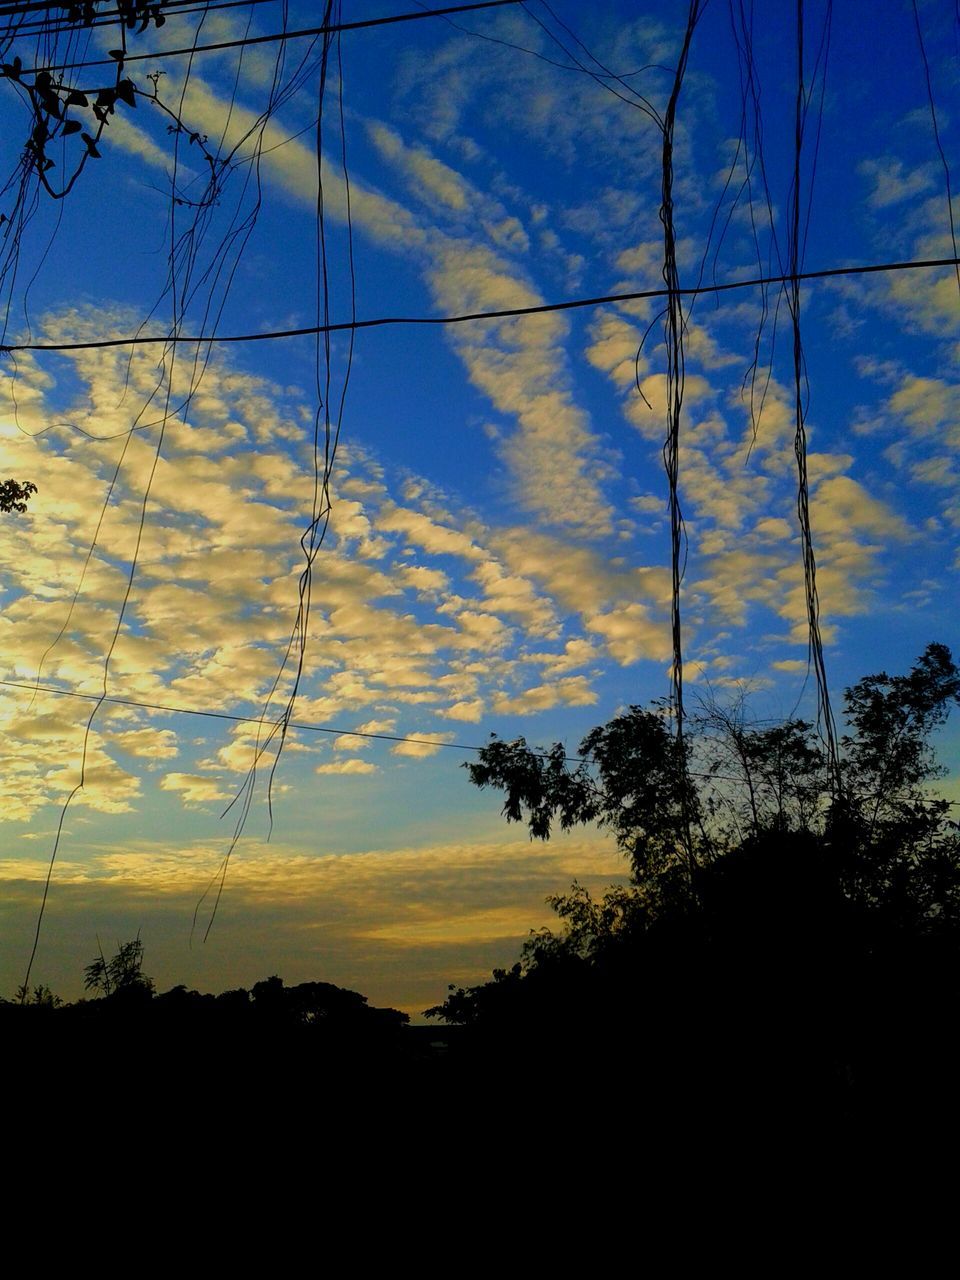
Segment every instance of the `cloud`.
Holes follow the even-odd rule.
[[[631,603],[605,613],[599,613],[588,619],[586,624],[589,630],[603,638],[612,657],[623,666],[645,659],[664,662],[671,651],[669,630],[665,620],[651,617],[649,610],[643,604]]]
[[[396,731],[397,722],[395,718],[369,720],[357,725],[356,730],[358,734],[380,734],[387,735],[392,734]],[[334,739],[333,746],[334,750],[342,752],[347,751],[353,752],[369,748],[374,739],[356,736],[348,733],[339,736]],[[329,767],[325,772],[334,772]]]
[[[482,719],[485,707],[484,701],[478,698],[471,700],[462,700],[445,709],[441,714],[448,719],[470,723],[477,723]]]
[[[566,641],[562,653],[536,652],[527,654],[525,660],[540,664],[545,674],[560,675],[581,666],[596,662],[600,659],[600,651],[594,643],[582,636]]]
[[[162,760],[174,758],[179,750],[176,734],[171,729],[158,729],[147,727],[113,734],[112,741],[116,748],[135,757],[151,760]]]
[[[514,696],[501,693],[494,696],[492,709],[498,714],[530,715],[559,706],[580,706],[595,705],[599,695],[591,688],[587,677],[581,675],[561,678],[550,683],[532,687]]]
[[[433,555],[448,555],[470,560],[483,559],[483,552],[469,535],[458,529],[443,525],[424,513],[387,503],[380,507],[375,526],[385,532],[400,533],[410,543]]]
[[[424,758],[435,755],[445,743],[452,741],[454,734],[445,732],[435,733],[412,732],[409,736],[418,741],[407,741],[395,744],[391,749],[393,755],[417,759]]]
[[[575,554],[562,539],[531,542],[520,529],[503,541],[474,518],[443,508],[432,489],[408,475],[402,504],[393,499],[380,463],[360,450],[346,451],[337,481],[350,496],[336,499],[327,542],[314,567],[310,634],[298,717],[336,724],[348,712],[427,704],[441,720],[478,723],[502,679],[510,678],[517,699],[527,678],[540,688],[530,666],[507,675],[526,636],[556,640],[577,579],[591,583],[586,607],[654,582],[648,572],[608,567],[598,552]],[[297,392],[241,372],[221,357],[212,359],[184,421],[170,425],[153,482],[132,594],[110,658],[110,694],[207,712],[259,714],[283,660],[297,603],[298,542],[312,483],[307,440],[269,444],[258,438],[257,422],[301,417]],[[0,465],[39,477],[43,499],[26,519],[33,526],[26,555],[20,527],[0,526],[0,559],[13,589],[0,622],[9,673],[32,678],[45,652],[41,677],[80,692],[102,687],[105,645],[114,631],[156,440],[124,437],[140,405],[130,388],[149,396],[157,388],[154,356],[78,353],[61,359],[71,371],[66,399],[40,367],[26,361],[21,411],[37,429],[61,418],[90,429],[107,420],[119,440],[63,450],[70,433],[27,439],[12,423],[0,424]],[[181,767],[156,785],[193,808],[225,797],[209,773],[246,774],[272,732],[241,724],[203,753],[186,743],[187,720],[158,730],[133,711],[133,724],[99,717],[104,759],[91,760],[86,800],[114,808],[133,804],[139,783],[117,760],[160,763],[181,756]],[[82,731],[80,713],[53,706],[14,726],[10,752],[31,755],[54,741],[58,763]],[[61,794],[66,775],[36,759],[28,782],[17,772],[18,799],[4,815],[20,819]],[[131,317],[74,307],[40,321],[47,336],[84,338],[102,324],[124,330]],[[122,462],[86,570],[84,559],[116,460]],[[289,668],[274,691],[266,721],[276,720],[290,685]],[[560,674],[583,657],[568,641],[565,659],[551,658],[544,671]],[[397,727],[395,713],[360,723]],[[363,739],[343,738],[336,750],[357,750]],[[275,738],[263,760],[273,760]]]
[[[337,761],[316,766],[314,770],[317,774],[326,775],[355,776],[372,775],[378,771],[377,766],[369,761],[352,758],[345,760]]]
[[[935,186],[934,168],[930,163],[906,169],[902,161],[891,155],[878,160],[866,159],[859,164],[858,171],[872,184],[867,203],[874,209],[884,209],[908,200],[912,201]]]
[[[610,528],[610,507],[597,482],[603,471],[587,416],[574,402],[562,339],[568,328],[560,317],[548,315],[492,323],[457,332],[451,339],[471,379],[500,412],[515,419],[518,430],[502,444],[504,457],[515,476],[515,496],[544,521],[600,535]],[[517,219],[492,210],[484,236],[471,238],[425,223],[402,205],[368,189],[355,177],[351,183],[350,211],[354,225],[387,246],[416,253],[437,307],[443,311],[489,310],[536,305],[544,300],[502,255],[503,248],[524,250],[526,237]],[[252,128],[264,138],[264,164],[292,196],[315,203],[316,155],[299,141],[285,142],[278,124],[258,125],[254,114],[222,99],[194,76],[185,87],[183,114],[211,133],[225,130],[229,142]],[[407,148],[396,132],[373,122],[369,126],[377,145],[421,181],[426,180],[456,212],[470,187],[456,172],[421,150]],[[345,222],[348,202],[341,174],[323,168],[327,215]]]
[[[960,384],[948,382],[944,379],[906,374],[887,403],[889,412],[907,423],[919,437],[936,437],[939,443],[960,446]]]
[[[219,783],[207,776],[182,773],[169,773],[163,779],[160,785],[162,790],[176,792],[180,794],[185,805],[189,807],[202,806],[215,801],[222,801],[230,798],[229,793],[222,790]]]
[[[409,175],[411,186],[415,193],[431,202],[437,200],[456,213],[463,213],[478,200],[479,193],[450,167],[439,161],[423,148],[406,146],[397,131],[379,122],[367,121],[367,130],[371,140],[385,158],[395,163]]]
[[[575,403],[562,341],[567,332],[566,322],[554,313],[482,323],[457,330],[452,339],[472,384],[487,396],[498,412],[516,420],[516,431],[502,443],[502,453],[515,478],[515,497],[538,518],[552,525],[572,527],[582,534],[599,537],[611,528],[611,510],[598,481],[606,475],[588,417]],[[481,244],[441,243],[435,246],[430,281],[440,308],[446,311],[483,311],[536,306],[544,300],[494,253]]]
[[[116,114],[112,119],[109,134],[110,146],[116,145],[148,164],[165,170],[172,169],[172,154],[157,145],[146,133],[120,114]],[[191,175],[188,168],[181,166],[180,175],[181,181],[186,181]]]

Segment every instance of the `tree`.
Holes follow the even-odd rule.
[[[749,729],[741,706],[731,711],[708,707],[679,745],[661,703],[648,711],[636,706],[585,736],[573,761],[559,742],[543,753],[530,749],[522,737],[510,743],[495,739],[479,753],[479,762],[465,765],[475,786],[501,789],[506,797],[502,811],[508,821],[526,822],[532,839],[547,840],[555,823],[563,829],[590,822],[611,829],[630,863],[635,883],[649,887],[685,868],[681,801],[686,787],[698,869],[704,869],[734,850],[772,836],[809,836],[867,862],[882,857],[916,865],[944,853],[957,856],[957,825],[948,820],[949,803],[930,792],[930,783],[944,772],[936,762],[930,738],[960,698],[960,673],[946,645],[930,644],[908,675],[891,677],[884,672],[864,678],[845,692],[845,715],[850,731],[842,738],[841,787],[832,793],[825,749],[809,723],[794,718],[772,728]]]
[[[868,675],[846,691],[840,786],[832,786],[825,750],[810,724],[794,719],[770,728],[749,728],[742,707],[708,709],[693,725],[680,754],[662,707],[631,709],[584,737],[578,761],[567,758],[560,743],[544,753],[495,740],[469,768],[472,782],[504,791],[506,819],[526,823],[532,838],[548,839],[553,827],[595,821],[611,829],[631,864],[632,882],[594,899],[582,885],[550,899],[561,927],[531,932],[517,965],[472,988],[455,988],[427,1014],[464,1027],[463,1041],[490,1077],[522,1058],[529,1070],[573,1088],[626,1079],[645,1119],[659,1114],[672,1134],[675,1117],[683,1114],[697,1132],[729,1115],[768,1132],[772,1115],[830,1126],[857,1113],[876,1125],[896,1117],[914,1123],[921,1103],[935,1120],[952,1101],[960,1058],[954,1015],[960,989],[960,826],[929,786],[940,774],[931,737],[960,696],[960,674],[946,646],[933,644],[905,676]],[[683,857],[679,812],[682,785],[689,787],[698,855],[691,871]]]
[[[11,479],[0,482],[0,513],[9,513],[15,511],[21,513],[26,512],[28,498],[37,491],[36,485],[31,482],[18,482]]]
[[[826,751],[809,723],[796,719],[762,730],[747,726],[742,704],[731,710],[708,707],[679,747],[662,708],[632,708],[582,739],[579,759],[569,760],[561,743],[537,753],[523,741],[493,741],[468,768],[473,784],[504,791],[506,820],[526,823],[532,839],[548,839],[555,822],[563,829],[593,821],[612,830],[632,869],[632,886],[612,889],[598,902],[581,886],[549,900],[563,927],[531,934],[518,965],[482,987],[455,990],[432,1014],[472,1024],[489,1008],[515,1007],[524,979],[558,973],[634,971],[639,953],[688,976],[692,966],[756,965],[760,950],[780,982],[789,968],[794,986],[817,970],[826,984],[828,973],[856,953],[874,963],[879,955],[931,955],[930,947],[956,948],[960,927],[960,825],[949,819],[950,805],[929,787],[941,773],[930,739],[960,696],[960,673],[947,647],[931,643],[907,676],[868,675],[846,691],[840,789],[831,790]],[[691,873],[684,855],[680,790],[686,785],[695,829],[696,862]]]
[[[507,793],[502,813],[510,821],[526,821],[532,838],[547,840],[556,821],[563,830],[591,821],[611,829],[638,876],[672,874],[685,863],[682,793],[689,771],[689,745],[678,743],[660,706],[650,711],[632,705],[626,713],[591,731],[580,743],[580,759],[572,769],[564,745],[557,743],[544,753],[530,749],[522,736],[511,743],[495,739],[479,752],[479,762],[466,764],[472,783],[481,788],[492,786]],[[698,822],[701,815],[694,796],[693,815]]]
[[[62,999],[52,991],[50,987],[44,984],[40,984],[34,987],[32,992],[22,983],[17,990],[15,999],[17,1004],[37,1007],[50,1010],[62,1007]]]
[[[84,984],[86,989],[98,992],[105,997],[123,996],[146,997],[152,996],[154,991],[154,981],[145,975],[142,970],[144,950],[139,933],[136,938],[119,945],[117,951],[110,961],[106,959],[101,948],[98,957],[84,969]]]

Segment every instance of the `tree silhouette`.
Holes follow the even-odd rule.
[[[37,486],[31,482],[18,482],[12,479],[0,482],[0,513],[9,513],[15,511],[21,513],[26,512],[29,497],[37,492]]]
[[[521,738],[509,743],[495,739],[479,753],[479,762],[464,765],[476,787],[493,787],[506,793],[502,813],[509,822],[525,822],[532,838],[547,840],[555,822],[564,830],[592,821],[611,830],[630,863],[635,882],[649,887],[686,867],[682,827],[684,790],[695,833],[696,866],[702,870],[743,845],[776,835],[810,836],[874,866],[874,895],[893,862],[919,867],[957,849],[956,824],[948,822],[949,803],[931,793],[928,785],[941,774],[930,739],[960,697],[960,673],[946,645],[930,644],[908,675],[891,677],[884,672],[866,677],[845,691],[844,703],[849,732],[842,738],[841,786],[832,788],[826,752],[812,725],[796,718],[770,729],[750,729],[739,714],[709,708],[681,744],[671,732],[665,706],[656,703],[649,711],[636,706],[583,737],[578,759],[570,760],[562,743],[538,753]]]
[[[809,724],[794,719],[772,728],[748,728],[742,710],[705,712],[680,757],[662,707],[634,708],[583,738],[580,760],[568,760],[560,743],[541,755],[521,741],[492,743],[468,769],[475,785],[503,790],[507,820],[525,822],[533,838],[548,839],[555,821],[565,828],[593,820],[613,830],[632,867],[632,882],[595,899],[581,884],[549,900],[562,925],[530,933],[518,963],[473,988],[454,988],[428,1015],[464,1026],[478,1055],[524,1052],[546,1069],[609,1072],[629,1062],[632,1086],[661,1100],[697,1098],[701,1116],[736,1105],[758,1118],[765,1105],[790,1106],[811,1116],[905,1112],[941,1101],[959,1056],[948,1009],[956,1007],[960,961],[960,826],[929,786],[941,773],[931,739],[960,695],[960,672],[945,645],[931,644],[906,676],[872,675],[846,690],[839,789],[833,783],[826,748]],[[681,786],[694,784],[697,862],[689,875],[678,822]]]
[[[101,950],[97,958],[84,968],[84,984],[86,989],[98,992],[105,997],[122,996],[152,996],[154,989],[154,981],[145,975],[142,970],[144,950],[139,933],[136,938],[119,945],[114,956],[108,961]]]

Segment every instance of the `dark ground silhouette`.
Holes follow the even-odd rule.
[[[944,646],[930,646],[908,676],[869,676],[847,692],[847,725],[839,793],[811,727],[796,720],[776,729],[751,729],[728,715],[707,743],[730,772],[697,768],[677,752],[661,714],[634,709],[590,735],[581,748],[588,764],[495,741],[472,770],[476,782],[506,791],[505,813],[546,839],[551,823],[599,820],[612,826],[634,869],[633,883],[595,900],[579,885],[552,900],[562,926],[532,933],[516,966],[475,987],[454,989],[428,1014],[447,1025],[413,1028],[398,1010],[374,1008],[358,993],[320,981],[287,987],[278,976],[215,997],[180,987],[155,995],[139,937],[87,966],[87,986],[100,997],[62,1006],[45,987],[0,1006],[0,1024],[15,1098],[61,1099],[65,1085],[89,1106],[143,1117],[171,1108],[267,1125],[373,1126],[383,1134],[429,1133],[437,1143],[486,1143],[491,1132],[527,1125],[580,1152],[691,1142],[723,1152],[746,1142],[773,1142],[781,1152],[826,1137],[864,1147],[950,1131],[957,1120],[960,990],[960,828],[928,785],[939,772],[929,738],[960,694],[960,674]],[[683,840],[690,819],[696,833],[693,866]]]

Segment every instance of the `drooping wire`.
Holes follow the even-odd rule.
[[[41,901],[37,916],[34,938],[22,988],[25,997],[39,944],[52,879],[67,815],[76,797],[84,790],[94,722],[107,697],[110,667],[131,598],[146,522],[146,513],[153,483],[160,460],[171,401],[177,356],[176,344],[166,349],[161,361],[162,379],[165,383],[165,409],[157,434],[157,439],[141,501],[136,536],[117,619],[103,659],[101,691],[91,710],[84,729],[78,781],[68,794],[61,809],[53,846],[48,864]],[[170,289],[171,309],[171,332],[176,334],[181,324],[180,298],[175,286]],[[170,271],[173,276],[176,264],[176,206],[172,203],[170,221]],[[173,169],[175,177],[179,159],[180,137],[178,133],[174,139]],[[186,77],[181,92],[181,108],[187,84]],[[124,446],[124,452],[132,437],[132,432]],[[199,37],[202,21],[195,33]]]
[[[669,490],[671,577],[672,700],[677,746],[684,850],[691,882],[697,867],[691,828],[691,797],[686,765],[686,746],[684,738],[683,659],[681,592],[687,549],[686,535],[679,493],[680,424],[684,389],[684,319],[676,254],[677,240],[674,216],[673,173],[674,136],[677,108],[694,32],[704,9],[700,0],[690,0],[685,30],[672,88],[663,122],[662,139],[662,178],[660,216],[664,237],[663,278],[668,291],[664,334],[667,366],[667,424],[663,455]]]
[[[741,383],[741,397],[747,396],[749,421],[752,439],[748,455],[757,441],[763,412],[773,375],[780,310],[784,299],[784,287],[788,282],[774,214],[774,204],[766,168],[761,102],[762,92],[754,51],[754,11],[751,3],[748,14],[743,0],[730,0],[729,9],[730,24],[737,55],[741,95],[743,138],[747,159],[745,177],[750,223],[750,235],[759,274],[768,277],[760,287],[760,313],[756,327],[752,353]],[[759,187],[767,245],[765,256],[761,246],[754,187],[755,181]],[[771,321],[770,284],[778,284]],[[763,359],[764,337],[769,321],[770,329],[767,357]],[[777,266],[776,276],[773,270],[774,258]],[[758,392],[763,367],[762,386]]]
[[[805,78],[804,53],[804,0],[796,0],[796,54],[797,58],[794,133],[794,162],[788,242],[791,277],[787,297],[793,335],[794,410],[795,426],[794,448],[797,465],[797,512],[801,537],[805,601],[809,640],[809,659],[817,679],[818,723],[825,737],[833,792],[838,800],[842,798],[843,788],[837,730],[831,704],[820,625],[820,605],[816,574],[816,562],[810,516],[806,429],[807,391],[801,328],[801,302],[799,273],[802,266],[803,221],[801,215],[801,190],[804,135],[809,99]],[[826,21],[830,21],[829,8]]]
[[[539,0],[556,23],[580,46],[599,70],[594,70],[579,59],[576,55],[556,34],[551,28],[531,11],[524,0],[523,9],[528,15],[566,55],[577,69],[587,74],[604,90],[649,117],[662,130],[665,124],[654,104],[627,82],[626,78],[613,72],[593,55],[583,43],[553,11],[545,0]],[[625,92],[620,92],[611,81],[619,83]]]
[[[182,234],[178,231],[177,210],[181,203],[176,198],[182,129],[175,130],[172,168],[167,281],[160,298],[168,297],[171,310],[169,337],[160,360],[158,384],[137,416],[142,416],[160,389],[164,389],[164,407],[158,419],[159,430],[140,504],[140,517],[120,610],[103,660],[101,692],[92,708],[84,733],[79,780],[63,806],[48,867],[24,988],[26,988],[37,950],[52,877],[69,807],[85,785],[93,723],[108,694],[109,669],[131,597],[146,523],[146,513],[163,446],[166,428],[174,416],[186,415],[208,364],[213,338],[195,351],[188,372],[188,388],[181,402],[174,409],[173,398],[177,372],[176,356],[184,315],[204,284],[208,289],[202,317],[215,335],[237,264],[236,259],[252,231],[261,197],[258,161],[247,168],[238,203],[227,232],[208,265],[200,265],[200,246],[211,226],[213,199],[197,202],[190,212],[191,223]],[[280,96],[293,91],[290,82],[280,83],[285,47],[280,44],[268,106],[242,141],[255,134],[255,150],[262,142],[264,129]],[[123,447],[71,609],[75,605],[123,464],[123,459],[137,423],[136,418]],[[253,211],[238,223],[236,219],[252,174],[257,185]],[[212,162],[209,183],[218,190],[235,149],[220,166]],[[189,64],[180,89],[178,119],[182,117],[191,71]],[[293,81],[304,74],[309,54],[303,56]],[[229,248],[236,254],[232,265],[226,265]],[[195,40],[200,39],[202,21],[195,32]],[[222,150],[226,137],[225,130],[218,150]],[[287,18],[287,6],[284,2],[284,22]]]
[[[958,247],[952,193],[950,169],[941,140],[931,76],[917,0],[912,0],[912,7],[920,54],[922,63],[935,143],[944,173],[950,232],[954,258],[958,257]],[[960,291],[960,263],[955,268],[958,287]],[[958,20],[960,20],[960,6],[958,6]]]
[[[338,88],[338,119],[340,161],[345,189],[350,307],[354,325],[356,313],[356,273],[343,95],[342,29],[340,0],[327,0],[322,26],[326,28],[321,49],[316,132],[317,197],[316,204],[317,251],[317,317],[315,358],[317,403],[314,420],[313,455],[313,493],[311,518],[300,540],[305,563],[299,579],[297,614],[284,657],[263,706],[251,763],[243,783],[226,810],[239,806],[234,834],[219,867],[198,902],[194,914],[194,929],[204,900],[216,889],[203,937],[206,942],[218,911],[230,861],[242,834],[253,799],[260,760],[271,747],[274,753],[268,776],[267,799],[270,828],[273,820],[272,793],[276,772],[289,729],[305,667],[312,597],[314,564],[328,531],[332,509],[331,485],[353,359],[355,327],[351,327],[347,356],[335,413],[330,315],[331,271],[327,241],[324,169],[324,111],[331,53],[335,50]],[[282,713],[277,721],[270,721],[270,707],[289,671],[289,689]],[[260,734],[269,725],[265,739]]]
[[[470,37],[524,54],[544,63],[564,71],[585,72],[595,78],[599,76],[620,81],[625,81],[652,69],[671,71],[672,69],[653,63],[642,66],[631,71],[618,73],[604,72],[595,73],[574,62],[562,62],[550,57],[535,49],[529,48],[500,36],[495,36],[465,26],[449,17],[443,17],[443,22],[452,28]],[[425,10],[430,7],[422,0],[414,0],[420,8]]]

